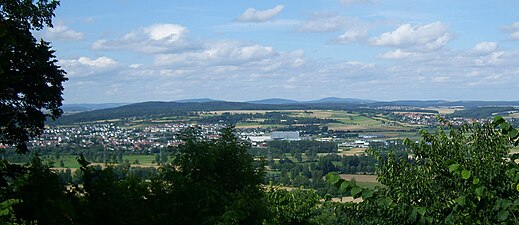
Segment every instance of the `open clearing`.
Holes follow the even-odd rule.
[[[340,177],[346,180],[350,181],[351,179],[355,179],[356,182],[361,182],[374,183],[378,183],[376,175],[371,175],[353,174],[340,174]]]
[[[367,149],[368,148],[359,148],[343,149],[341,148],[342,151],[338,152],[337,155],[345,156],[349,156],[360,155],[364,154]]]
[[[53,168],[60,168],[67,169],[65,168],[76,169],[80,167],[80,166],[77,160],[78,155],[65,155],[60,157],[58,160],[54,159],[51,159],[47,156],[42,157],[45,161],[53,163]],[[124,155],[122,160],[128,160],[132,167],[154,167],[158,166],[154,163],[155,155]],[[116,163],[92,163],[91,161],[91,165],[98,165],[102,166],[109,165],[119,165]],[[62,160],[63,162],[63,166],[59,165]],[[136,165],[136,159],[139,162]]]

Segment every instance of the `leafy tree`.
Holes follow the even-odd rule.
[[[132,225],[147,224],[152,214],[147,200],[151,194],[148,188],[149,184],[140,177],[130,174],[128,168],[130,167],[108,167],[104,169],[97,167],[90,166],[82,155],[78,160],[81,165],[80,170],[82,175],[83,187],[76,186],[76,195],[82,196],[80,201],[75,205],[75,209],[78,214],[76,224],[111,224]]]
[[[295,189],[291,191],[283,189],[269,188],[266,193],[266,199],[271,215],[266,221],[266,225],[275,224],[296,224],[300,225],[307,224],[313,224],[311,220],[314,215],[314,211],[317,209],[320,198],[313,190]]]
[[[0,4],[0,142],[16,145],[18,151],[24,153],[28,151],[26,143],[30,138],[41,134],[47,117],[54,119],[58,118],[63,112],[60,108],[62,101],[63,82],[68,79],[64,77],[65,73],[58,65],[49,43],[42,40],[38,41],[32,36],[31,30],[40,30],[47,26],[52,27],[51,19],[54,15],[55,8],[59,5],[59,1],[47,0],[30,1],[22,0],[2,0]]]
[[[70,224],[75,217],[71,200],[66,194],[67,192],[65,186],[56,172],[49,169],[49,167],[42,162],[40,158],[36,155],[31,164],[24,168],[23,175],[16,177],[13,181],[9,181],[13,184],[9,186],[0,193],[0,197],[4,197],[8,199],[16,199],[20,201],[12,207],[12,213],[17,216],[15,221],[20,223],[55,224]]]
[[[407,141],[407,145],[410,149],[414,160],[410,160],[391,154],[386,158],[378,156],[379,162],[376,170],[379,181],[386,187],[373,190],[361,188],[353,183],[342,179],[336,174],[328,174],[327,180],[343,191],[348,192],[356,198],[362,197],[363,203],[349,203],[343,204],[343,212],[351,223],[372,224],[411,224],[422,223],[445,224],[517,224],[519,212],[519,167],[516,163],[517,155],[509,156],[511,144],[517,141],[518,137],[517,131],[500,118],[496,118],[495,123],[476,124],[467,124],[460,127],[449,126],[445,128],[439,127],[435,134],[422,131],[423,140],[418,143]],[[501,129],[494,129],[497,125]]]
[[[176,224],[261,224],[267,212],[264,200],[264,194],[260,186],[263,180],[263,165],[257,165],[251,155],[247,154],[248,144],[240,140],[234,133],[234,129],[229,127],[222,130],[218,140],[207,140],[202,137],[198,129],[193,128],[188,130],[181,135],[185,144],[180,146],[173,157],[171,164],[164,165],[157,178],[152,185],[153,196],[149,198],[158,207],[154,210],[157,215],[153,224],[171,223]]]

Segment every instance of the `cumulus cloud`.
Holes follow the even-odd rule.
[[[245,45],[233,42],[216,42],[210,44],[201,50],[189,51],[185,51],[180,53],[162,54],[157,57],[155,62],[160,65],[179,64],[202,64],[209,65],[207,64],[226,63],[230,64],[234,63],[238,64],[243,62],[256,61],[267,58],[274,57],[279,53],[274,51],[272,47],[266,46],[262,46],[257,44],[251,45]]]
[[[144,32],[148,35],[149,39],[157,41],[159,41],[163,40],[167,42],[175,42],[180,40],[184,38],[188,31],[187,28],[177,24],[156,24],[151,26],[144,29]]]
[[[368,37],[368,33],[367,30],[348,30],[338,37],[336,41],[338,43],[345,44],[359,41],[364,40]]]
[[[273,8],[264,10],[258,10],[254,8],[249,8],[242,13],[237,19],[236,17],[236,21],[241,22],[263,22],[271,20],[271,19],[277,15],[282,12],[285,6],[283,5],[278,5]]]
[[[493,52],[497,49],[498,45],[496,42],[480,42],[473,47],[472,51],[479,54],[487,54]]]
[[[510,34],[510,39],[515,40],[519,40],[519,22],[516,22],[510,25],[506,26],[505,27],[505,31],[509,32]]]
[[[387,59],[401,59],[406,58],[419,56],[421,54],[416,52],[411,52],[405,51],[401,49],[395,49],[397,50],[392,50],[379,55],[380,58]]]
[[[84,77],[100,73],[101,72],[105,72],[116,68],[119,63],[115,60],[111,58],[103,56],[95,59],[92,59],[88,57],[80,57],[76,59],[68,59],[60,60],[59,63],[67,72],[68,77]]]
[[[495,66],[499,65],[504,62],[505,58],[504,60],[505,52],[503,51],[498,51],[496,52],[492,52],[491,54],[483,56],[480,57],[475,60],[476,65],[481,66]]]
[[[66,26],[62,24],[58,24],[53,27],[46,29],[44,35],[45,37],[50,39],[53,40],[74,41],[82,40],[86,37],[83,33],[76,31],[73,30]]]
[[[415,50],[416,51],[430,51],[439,49],[446,45],[451,38],[451,35],[448,30],[447,27],[440,22],[435,22],[425,25],[419,25],[403,24],[398,27],[394,31],[383,33],[377,37],[375,37],[370,40],[371,44],[378,46],[389,46]]]
[[[92,48],[95,50],[122,50],[120,49],[137,51],[145,53],[158,53],[178,50],[180,49],[192,47],[187,38],[189,31],[186,27],[176,24],[156,24],[146,27],[128,33],[122,37],[110,40],[104,39],[100,39],[93,43]]]

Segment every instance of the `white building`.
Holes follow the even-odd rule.
[[[276,131],[271,133],[271,139],[274,140],[301,140],[300,136],[298,131]]]

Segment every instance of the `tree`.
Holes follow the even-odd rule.
[[[23,168],[23,176],[17,176],[10,186],[4,189],[0,193],[0,199],[6,198],[9,199],[19,200],[19,203],[13,205],[13,214],[16,215],[16,220],[21,223],[26,222],[29,224],[71,224],[71,220],[75,217],[71,199],[66,194],[66,188],[57,173],[49,169],[48,165],[43,164],[42,160],[36,155],[29,166]]]
[[[63,82],[67,80],[64,75],[66,74],[59,66],[49,43],[42,40],[38,41],[32,36],[31,30],[40,30],[47,26],[52,28],[52,20],[55,8],[59,5],[59,1],[47,0],[30,1],[22,0],[2,0],[0,4],[0,142],[15,145],[18,152],[23,153],[28,151],[26,143],[29,139],[42,133],[47,116],[56,120],[62,113],[60,107],[62,103]]]
[[[387,157],[378,156],[379,162],[376,169],[378,180],[386,187],[373,190],[363,188],[342,179],[336,174],[327,175],[328,181],[356,198],[362,197],[364,201],[360,203],[348,203],[343,205],[343,211],[352,223],[375,224],[414,224],[418,223],[447,224],[519,224],[519,167],[515,161],[519,155],[509,155],[512,144],[518,140],[518,132],[501,118],[496,118],[494,123],[476,124],[467,124],[460,127],[439,127],[435,133],[421,132],[423,140],[418,143],[407,141],[406,143],[413,158],[412,160],[392,154]]]
[[[207,140],[202,137],[197,129],[189,129],[181,136],[185,143],[179,147],[172,159],[172,163],[166,164],[159,173],[160,177],[154,183],[151,190],[153,194],[151,201],[157,205],[156,214],[156,220],[153,224],[261,224],[267,212],[264,197],[264,193],[260,185],[263,180],[263,165],[257,165],[251,155],[247,154],[248,144],[240,140],[235,134],[233,128],[229,127],[221,130],[221,137],[216,140]]]
[[[266,198],[271,216],[266,220],[265,224],[269,225],[272,224],[301,224],[299,225],[308,224],[314,224],[310,221],[314,215],[314,211],[317,209],[320,198],[313,190],[295,189],[290,191],[282,189],[271,188],[266,191]]]

